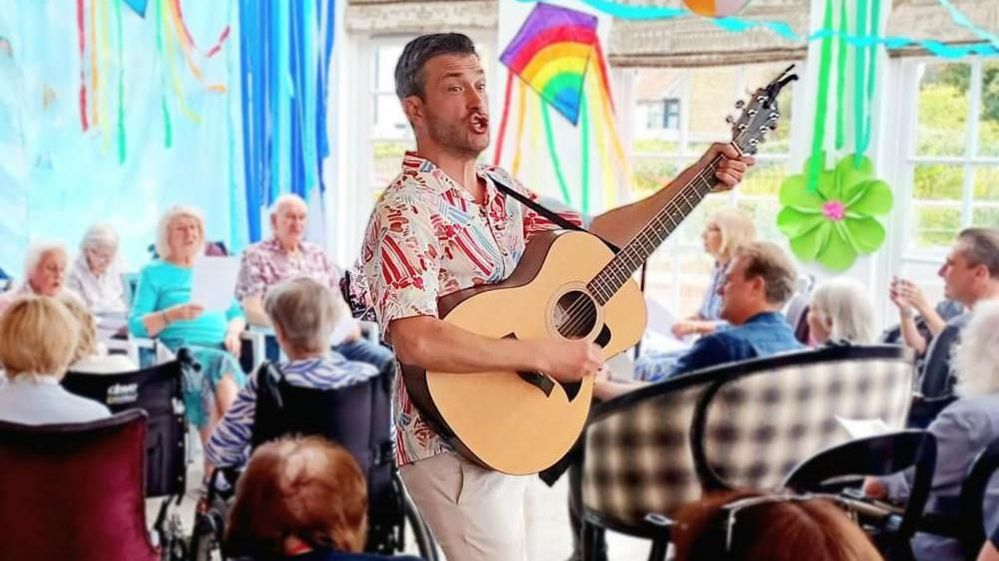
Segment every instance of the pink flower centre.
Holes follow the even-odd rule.
[[[845,215],[845,208],[842,202],[833,200],[825,203],[822,208],[823,214],[829,219],[835,221],[840,221],[844,219]]]

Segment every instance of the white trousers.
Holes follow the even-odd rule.
[[[448,561],[528,561],[527,530],[525,526],[525,512],[528,476],[512,476],[483,468],[454,453],[445,453],[400,467],[400,473],[408,491],[445,555]]]

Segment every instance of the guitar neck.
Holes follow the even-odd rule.
[[[711,190],[716,182],[715,173],[722,160],[722,156],[718,156],[703,168],[672,197],[637,235],[623,247],[609,263],[588,283],[587,287],[601,305],[605,304],[627,281],[641,265],[684,220]]]

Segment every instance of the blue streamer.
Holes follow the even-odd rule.
[[[964,45],[947,45],[935,40],[893,36],[861,35],[845,34],[833,29],[824,29],[818,30],[804,37],[797,33],[786,23],[778,21],[756,21],[734,17],[710,18],[715,25],[730,32],[742,32],[755,28],[765,28],[787,40],[795,42],[809,42],[824,39],[828,37],[838,37],[855,47],[868,47],[880,44],[893,49],[914,45],[922,47],[934,56],[950,59],[961,58],[972,55],[987,56],[999,56],[999,38],[980,29],[971,22],[947,0],[939,0],[942,5],[949,10],[955,22],[980,37],[987,38],[988,42]],[[585,4],[612,17],[628,20],[654,20],[669,19],[694,15],[689,10],[677,8],[623,4],[612,0],[580,0]],[[536,2],[540,0],[517,0],[521,2]]]
[[[316,93],[317,105],[315,120],[315,133],[317,141],[316,164],[319,171],[318,177],[321,193],[325,193],[326,187],[322,171],[323,162],[330,154],[326,120],[329,80],[328,74],[335,36],[335,0],[319,0],[322,4],[322,8],[317,11],[321,49],[317,67]]]

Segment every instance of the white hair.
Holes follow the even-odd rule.
[[[830,341],[858,344],[870,344],[876,339],[874,306],[866,286],[854,279],[847,277],[837,277],[820,282],[811,295],[811,310],[829,330]]]
[[[960,339],[952,351],[951,363],[958,379],[957,392],[961,397],[971,397],[999,392],[999,300],[985,300],[976,304],[969,323],[961,330]]]
[[[85,232],[80,244],[80,249],[85,250],[89,248],[98,249],[102,248],[117,251],[119,238],[115,230],[108,224],[92,224]]]
[[[305,277],[299,277],[281,283],[269,291],[265,300],[265,310],[275,326],[279,329],[287,341],[296,351],[321,352],[328,348],[332,332],[337,323],[350,313],[338,293],[312,279]]]
[[[270,213],[272,216],[278,214],[282,207],[286,205],[293,204],[299,205],[308,210],[308,205],[302,197],[293,193],[286,193],[277,198],[272,205]]]
[[[201,231],[201,242],[203,248],[205,236],[205,222],[201,211],[193,207],[177,205],[170,208],[161,217],[157,227],[156,244],[156,250],[161,260],[164,259],[170,254],[169,239],[169,230],[172,223],[175,219],[183,217],[195,219],[198,223]],[[199,249],[198,254],[203,253]]]
[[[35,242],[29,248],[26,254],[24,262],[24,274],[25,282],[29,279],[46,256],[52,253],[60,253],[68,263],[68,253],[63,244],[56,242],[45,242]]]

